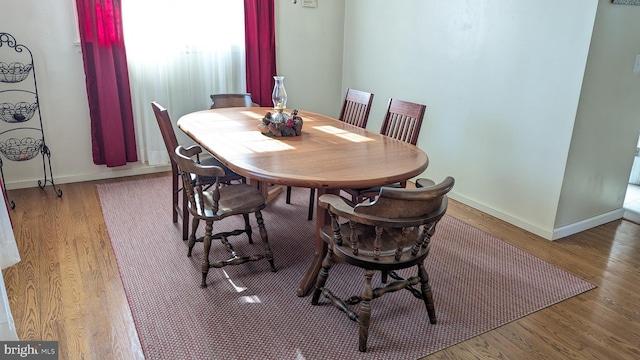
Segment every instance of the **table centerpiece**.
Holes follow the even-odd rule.
[[[275,115],[268,111],[257,127],[263,135],[278,137],[283,137],[300,136],[303,123],[303,119],[298,114],[298,110],[294,109],[290,115],[284,112],[284,108],[282,103],[278,103],[275,108]]]

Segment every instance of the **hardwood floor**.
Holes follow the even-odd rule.
[[[63,192],[62,198],[57,198],[49,186],[43,191],[37,188],[9,191],[9,198],[17,204],[11,215],[22,261],[3,272],[14,318],[20,340],[59,340],[60,359],[140,359],[144,358],[120,278],[113,252],[103,219],[95,187],[96,183],[129,180],[122,178],[101,181],[58,185]],[[598,285],[597,288],[429,356],[434,359],[561,359],[623,359],[640,358],[640,225],[624,220],[618,220],[554,242],[548,241],[454,201],[450,201],[449,214]],[[163,173],[135,177],[140,178],[169,175]]]

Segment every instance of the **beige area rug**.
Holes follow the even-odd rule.
[[[263,261],[211,270],[208,276],[208,288],[200,289],[202,244],[196,244],[192,258],[186,257],[187,245],[182,240],[179,226],[171,222],[170,177],[97,185],[105,221],[146,359],[416,359],[463,341],[593,288],[594,285],[449,216],[442,220],[432,241],[432,251],[425,264],[431,279],[438,321],[435,325],[430,324],[423,303],[405,290],[374,300],[367,354],[357,351],[358,325],[323,299],[321,306],[311,306],[309,297],[300,298],[295,295],[298,282],[311,260],[314,223],[306,220],[308,189],[293,189],[292,204],[286,205],[282,195],[263,212],[278,272],[271,273],[267,262]],[[358,294],[362,284],[362,271],[351,271],[346,264],[333,267],[328,284],[340,295]],[[232,241],[238,249],[259,250],[257,224],[252,216],[255,244],[249,245],[245,235]],[[240,218],[221,221],[225,229],[239,224]],[[216,250],[225,251],[215,242],[210,259],[216,259]]]

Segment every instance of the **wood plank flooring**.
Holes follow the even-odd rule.
[[[57,198],[49,185],[44,191],[37,188],[9,191],[9,198],[17,204],[11,215],[22,261],[3,271],[12,311],[20,340],[58,340],[61,359],[144,359],[101,212],[95,184],[132,179],[122,178],[101,181],[57,185],[63,192],[62,198]],[[577,296],[427,357],[433,359],[640,359],[640,225],[622,219],[554,242],[541,238],[455,201],[450,201],[449,214],[598,285],[596,289]],[[162,173],[134,177],[140,178],[170,175]]]

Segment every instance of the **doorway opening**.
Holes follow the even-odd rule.
[[[623,206],[624,210],[624,218],[633,222],[640,223],[640,139],[639,137],[632,168]]]

